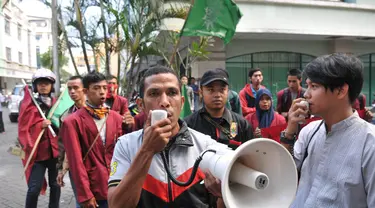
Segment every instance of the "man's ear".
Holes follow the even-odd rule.
[[[139,110],[142,111],[144,110],[144,104],[143,99],[138,97],[136,100],[136,104],[137,104]]]
[[[347,96],[346,95],[349,97],[349,88],[348,84],[345,84],[341,87],[336,89],[337,91],[337,95],[338,99],[343,99]]]
[[[83,91],[85,95],[87,95],[88,89],[87,88],[83,88]]]

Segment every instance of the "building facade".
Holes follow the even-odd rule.
[[[318,1],[266,0],[262,1],[252,0],[236,0],[244,15],[237,27],[236,35],[233,41],[225,47],[225,66],[230,72],[232,88],[238,91],[248,82],[247,73],[251,68],[258,67],[262,69],[264,76],[263,84],[269,88],[273,94],[287,86],[286,79],[286,73],[291,68],[298,68],[303,69],[305,65],[318,56],[338,52],[348,53],[358,56],[364,63],[365,69],[364,74],[365,80],[362,92],[366,95],[369,106],[375,98],[375,66],[373,62],[375,50],[375,26],[370,21],[375,18],[375,1],[369,0],[360,0],[347,2],[337,1]]]
[[[213,46],[208,49],[212,52],[209,60],[196,62],[192,68],[191,76],[200,78],[206,70],[218,67],[226,68],[229,72],[231,88],[238,92],[249,82],[247,74],[250,69],[257,67],[262,69],[264,77],[263,84],[272,91],[274,95],[280,90],[287,86],[286,77],[287,71],[292,68],[299,68],[303,70],[306,64],[318,56],[338,52],[349,53],[357,56],[363,61],[365,68],[365,80],[362,92],[367,96],[367,106],[375,99],[375,26],[372,22],[375,18],[375,0],[369,0],[260,0],[235,0],[243,15],[237,27],[235,36],[231,42],[225,46],[220,39],[215,39]],[[171,19],[165,22],[168,28],[175,30],[182,28],[183,20]]]
[[[20,2],[21,7],[28,19],[29,25],[34,28],[35,36],[34,35],[36,48],[32,49],[36,51],[36,59],[37,69],[42,68],[40,60],[41,55],[47,52],[52,49],[53,42],[52,41],[52,27],[51,22],[52,16],[51,9],[46,6],[45,4],[40,1],[36,0],[29,0]]]
[[[14,86],[22,83],[22,79],[31,79],[32,75],[36,69],[36,60],[35,41],[35,35],[33,27],[28,22],[28,20],[25,14],[16,1],[10,1],[0,13],[0,84],[0,88],[7,94],[11,93]]]

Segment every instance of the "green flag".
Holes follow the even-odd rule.
[[[242,16],[242,14],[236,4],[231,0],[195,0],[193,5],[186,20],[180,36],[216,36],[222,39],[225,43],[225,44],[229,43],[235,33],[237,24]]]
[[[60,99],[61,100],[56,103],[57,104],[56,108],[51,118],[51,123],[57,127],[60,127],[60,116],[74,104],[69,95],[68,90],[64,90],[63,93],[63,94]]]
[[[182,111],[180,113],[180,119],[182,119],[191,114],[192,114],[189,101],[188,96],[186,85],[183,85],[182,88],[182,94],[185,98],[185,99]]]

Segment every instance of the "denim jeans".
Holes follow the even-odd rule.
[[[98,200],[96,201],[99,206],[99,208],[108,208],[108,204],[107,200]]]
[[[57,162],[57,158],[53,158],[55,159],[51,159],[44,161],[39,161],[35,162],[32,168],[30,177],[28,183],[28,188],[25,207],[28,208],[37,208],[38,198],[41,191],[44,180],[45,172],[48,167],[48,180],[50,189],[49,202],[49,208],[59,208],[60,198],[60,194],[61,192],[60,187],[57,183],[57,179],[58,171],[56,166]]]
[[[97,201],[97,203],[99,206],[99,208],[108,208],[108,204],[107,200],[101,200]]]
[[[4,124],[3,120],[2,111],[0,111],[0,133],[4,132],[5,131],[4,128]],[[1,106],[1,102],[0,104]]]

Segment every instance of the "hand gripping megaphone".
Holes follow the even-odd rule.
[[[203,171],[209,171],[217,178],[221,180],[221,189],[224,202],[227,208],[248,208],[253,207],[272,208],[276,207],[281,208],[286,208],[290,206],[295,196],[297,187],[297,170],[293,158],[287,150],[280,144],[270,139],[258,138],[244,143],[234,151],[230,151],[223,154],[219,152],[206,152],[203,157],[199,167]]]

